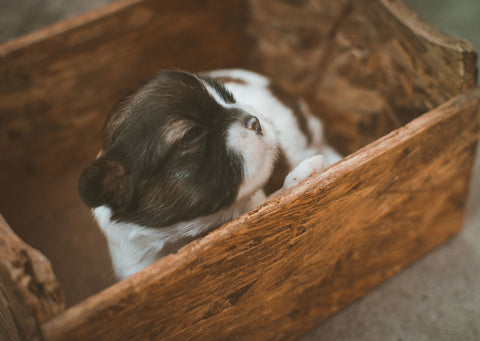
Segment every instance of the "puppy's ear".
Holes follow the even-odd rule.
[[[79,195],[86,205],[92,208],[107,204],[113,207],[120,207],[127,202],[130,184],[129,177],[124,167],[119,161],[107,156],[102,156],[96,160],[83,171],[79,179],[78,186]]]

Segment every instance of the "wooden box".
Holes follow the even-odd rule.
[[[20,239],[1,220],[0,227],[0,338],[62,340],[229,339],[294,339],[456,233],[462,226],[468,184],[480,128],[480,90],[476,88],[475,53],[467,42],[447,37],[424,23],[399,0],[196,1],[192,0],[126,0],[58,24],[0,46],[0,210]],[[98,152],[100,131],[106,113],[118,99],[163,68],[179,68],[196,71],[228,67],[248,68],[267,74],[288,90],[305,98],[324,122],[330,142],[348,157],[262,206],[200,239],[126,280],[115,284],[103,237],[75,192],[79,172]]]

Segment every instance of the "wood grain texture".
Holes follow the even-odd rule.
[[[236,340],[293,339],[365,293],[423,254],[452,236],[462,225],[467,189],[477,141],[480,135],[480,88],[457,97],[377,141],[264,205],[183,248],[178,254],[166,257],[134,276],[113,286],[46,322],[42,329],[48,340],[133,340],[154,339]]]
[[[129,0],[114,3],[104,8],[53,26],[23,38],[0,46],[0,164],[8,166],[0,167],[0,187],[8,187],[18,179],[38,181],[82,165],[97,153],[99,146],[99,136],[104,117],[117,100],[164,68],[180,68],[196,71],[214,68],[239,66],[245,58],[244,35],[244,21],[246,5],[243,1],[235,0],[226,2],[185,0],[181,1]]]
[[[62,285],[67,306],[75,304],[107,287],[115,282],[108,248],[105,238],[77,193],[77,184],[81,169],[59,174],[54,179],[36,184],[14,184],[11,194],[3,193],[0,208],[3,214],[18,236],[29,245],[39,250],[50,260],[58,280]]]
[[[21,341],[21,337],[16,326],[15,321],[12,315],[8,298],[6,296],[3,292],[0,286],[0,340],[17,341]]]
[[[20,240],[9,227],[0,214],[0,307],[2,323],[0,336],[5,334],[11,337],[16,335],[22,340],[41,340],[39,325],[64,310],[65,303],[61,287],[56,279],[49,262],[43,255]]]
[[[251,0],[252,12],[249,30],[255,42],[254,57],[256,67],[275,78],[287,90],[308,98],[315,112],[323,118],[330,142],[346,155],[408,122],[412,119],[476,85],[476,56],[471,45],[466,41],[449,37],[437,31],[425,23],[400,0],[280,1]]]

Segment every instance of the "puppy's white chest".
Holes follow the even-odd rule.
[[[115,273],[118,278],[125,278],[141,270],[158,259],[173,252],[190,241],[231,220],[263,203],[266,199],[263,191],[257,191],[251,198],[214,214],[183,222],[164,228],[150,228],[131,223],[116,222],[111,220],[111,210],[105,206],[98,207],[93,210],[93,214],[106,237]]]

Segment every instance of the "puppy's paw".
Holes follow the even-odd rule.
[[[307,178],[315,174],[322,172],[327,166],[326,160],[323,155],[316,155],[304,160],[293,169],[286,177],[284,181],[283,190],[288,189],[296,185]]]

